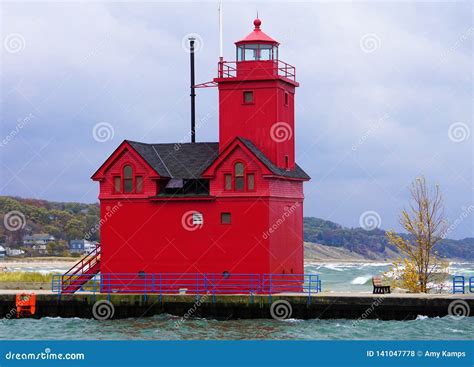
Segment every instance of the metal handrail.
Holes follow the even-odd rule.
[[[236,61],[223,61],[218,63],[218,74],[219,78],[234,78],[238,76],[238,72],[252,71],[256,69],[244,66],[246,61],[239,62]],[[276,71],[276,75],[289,79],[296,82],[296,68],[289,64],[280,60],[260,60],[263,61],[269,61],[276,64],[269,70]],[[239,63],[239,67],[237,67],[238,62]]]
[[[321,282],[318,274],[232,274],[227,277],[217,273],[147,273],[143,274],[131,273],[101,273],[100,276],[94,276],[88,280],[88,290],[81,286],[77,291],[92,291],[94,295],[97,287],[101,293],[119,293],[148,294],[177,294],[182,293],[199,295],[234,294],[247,294],[252,295],[259,294],[295,293],[311,295],[321,292]],[[83,274],[73,274],[68,276],[65,287],[64,276],[54,275],[52,281],[52,291],[59,294],[68,286],[82,280]]]
[[[458,275],[457,276],[453,276],[453,279],[452,284],[453,282],[452,292],[453,294],[460,293],[464,294],[465,292],[465,277],[461,275],[462,276]]]
[[[80,276],[81,275],[87,272],[91,268],[97,264],[100,260],[100,256],[101,250],[100,244],[97,244],[94,250],[91,251],[65,273],[62,275],[61,279],[62,287],[64,288],[70,285],[70,280],[80,272],[81,272]]]

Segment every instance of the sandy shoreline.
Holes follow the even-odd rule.
[[[28,259],[22,258],[24,259],[9,259],[0,261],[0,271],[12,271],[10,270],[20,271],[24,269],[33,270],[38,270],[58,268],[59,269],[71,268],[80,258],[38,258]],[[314,264],[312,265],[335,264],[347,264],[352,263],[356,264],[371,263],[385,263],[389,264],[390,263],[378,260],[345,259],[333,259],[329,260],[311,259],[305,259],[305,265]]]
[[[56,268],[61,269],[69,269],[80,259],[76,258],[59,258],[55,259],[41,258],[27,259],[23,258],[23,259],[8,260],[4,260],[0,261],[0,271],[4,270],[9,271],[13,269],[16,271],[20,271],[24,269],[34,269],[39,271],[45,269],[52,269]]]

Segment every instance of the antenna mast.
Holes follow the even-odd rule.
[[[223,60],[223,1],[221,0],[219,0],[219,50],[220,48],[219,55],[219,59],[221,63]]]

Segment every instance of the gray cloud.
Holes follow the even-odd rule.
[[[280,58],[296,66],[301,87],[297,91],[297,159],[314,179],[306,185],[305,213],[357,227],[360,213],[375,209],[382,217],[383,227],[397,229],[397,214],[407,201],[407,186],[419,174],[425,174],[430,181],[439,183],[444,191],[449,219],[456,220],[463,208],[473,203],[472,141],[474,133],[472,124],[472,39],[474,34],[470,17],[470,3],[225,3],[225,54],[228,59],[234,59],[234,42],[251,31],[251,23],[258,7],[265,31],[281,42]],[[211,80],[215,75],[218,54],[217,3],[2,3],[2,128],[0,138],[11,137],[11,140],[0,148],[1,193],[54,200],[96,201],[98,188],[89,177],[123,139],[173,143],[188,138],[188,54],[182,50],[181,38],[191,32],[202,35],[204,46],[197,56],[197,72],[199,82]],[[217,141],[217,95],[215,90],[199,90],[198,117],[206,121],[198,132],[198,141]],[[115,130],[113,139],[103,143],[94,140],[91,131],[98,122],[109,122]],[[453,123],[464,122],[472,131],[470,139],[456,143],[449,139],[448,130]],[[22,35],[22,50],[12,53],[5,48],[5,39],[10,34]],[[452,234],[453,237],[473,236],[473,218],[463,221]],[[19,129],[18,126],[31,113],[34,117]]]

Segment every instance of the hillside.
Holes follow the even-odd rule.
[[[48,233],[60,240],[68,241],[72,239],[83,238],[87,235],[91,241],[99,241],[99,231],[95,229],[100,217],[99,204],[65,203],[42,200],[0,196],[0,218],[2,225],[0,228],[0,243],[4,243],[7,245],[21,245],[23,235],[38,233]],[[15,216],[21,222],[18,230],[10,231],[6,229],[4,219],[5,214],[12,211],[19,211],[23,216]],[[23,224],[23,218],[27,221]],[[19,223],[12,223],[15,226]]]
[[[22,229],[14,231],[8,231],[4,226],[0,226],[0,242],[10,246],[20,246],[24,235],[36,233],[48,233],[63,241],[86,237],[93,241],[100,241],[100,235],[98,230],[99,214],[99,204],[91,204],[51,202],[42,200],[0,196],[0,220],[3,224],[5,214],[12,211],[18,211],[24,215],[26,222]],[[380,229],[368,231],[361,228],[346,228],[336,223],[317,218],[307,217],[304,221],[304,240],[309,243],[305,245],[305,256],[309,259],[321,259],[334,257],[374,259],[372,260],[392,259],[398,255],[395,249],[389,245],[384,231]],[[474,238],[468,238],[461,240],[444,240],[438,248],[439,254],[445,257],[468,260],[474,260]],[[326,245],[321,247],[314,244]]]
[[[304,238],[305,242],[309,242],[346,249],[354,253],[361,255],[366,258],[377,260],[385,258],[389,259],[397,256],[397,252],[395,248],[389,244],[384,230],[376,229],[369,231],[359,228],[346,228],[336,223],[317,218],[304,218]],[[456,240],[446,239],[442,241],[437,249],[441,257],[456,259],[474,260],[474,238],[466,238],[461,240]],[[409,237],[405,233],[401,236]]]

